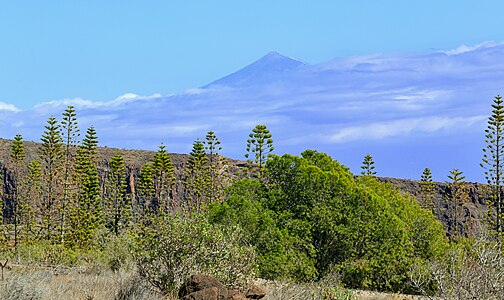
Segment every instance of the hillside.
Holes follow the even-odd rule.
[[[135,185],[141,166],[153,158],[156,151],[142,150],[133,150],[103,147],[99,147],[100,158],[99,159],[101,176],[105,175],[108,168],[108,163],[111,157],[119,151],[124,157],[128,171],[128,190],[134,193],[131,187]],[[488,209],[486,203],[484,192],[484,185],[476,183],[468,183],[468,192],[469,200],[463,207],[463,219],[467,221],[464,227],[468,230],[469,234],[473,233],[480,222],[485,216]],[[187,161],[188,155],[184,154],[171,153],[170,155],[175,168],[176,184],[175,182],[173,197],[176,202],[183,201],[184,197],[184,184],[183,184],[184,172]],[[434,205],[436,218],[442,222],[446,229],[450,226],[447,211],[446,195],[448,191],[448,187],[446,183],[436,182],[435,187]],[[2,169],[4,184],[7,193],[13,184],[11,179],[8,164],[10,152],[11,141],[6,139],[0,139],[0,165]],[[420,181],[416,180],[402,179],[383,177],[378,177],[380,181],[387,182],[400,189],[402,192],[411,194],[418,198],[420,197]],[[245,161],[237,160],[226,158],[226,162],[230,178],[237,178],[242,176],[242,170],[246,165]],[[34,142],[25,142],[27,160],[35,159],[37,156],[38,143]]]

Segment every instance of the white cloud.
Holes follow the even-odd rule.
[[[454,49],[447,51],[442,52],[448,55],[456,55],[468,52],[474,51],[479,49],[490,48],[500,45],[504,44],[503,42],[498,43],[494,41],[488,41],[483,43],[472,46],[462,45]]]
[[[71,98],[56,100],[47,101],[37,105],[35,107],[36,110],[41,109],[58,109],[63,108],[71,105],[77,108],[85,109],[106,108],[111,108],[118,107],[125,104],[138,101],[142,101],[154,99],[164,97],[160,94],[155,94],[148,96],[143,96],[132,93],[126,93],[110,101],[96,101],[79,98]]]
[[[329,136],[329,140],[334,143],[341,143],[362,140],[377,140],[397,136],[403,136],[411,134],[412,132],[431,133],[437,132],[443,130],[448,130],[466,128],[470,127],[485,120],[488,117],[479,115],[468,117],[432,117],[405,119],[383,122],[379,122],[358,126],[346,127],[339,130],[335,133]]]
[[[143,96],[132,93],[127,93],[118,97],[112,101],[103,103],[103,106],[118,106],[126,103],[138,101],[149,100],[163,97],[162,95],[158,93],[148,96]]]
[[[2,110],[6,111],[15,112],[20,112],[21,110],[14,105],[12,104],[7,103],[0,101],[0,111]]]
[[[60,108],[69,106],[70,105],[74,106],[78,108],[95,108],[100,106],[103,102],[97,102],[80,98],[70,98],[66,99],[54,100],[44,102],[35,106],[35,110],[47,109],[47,110]]]
[[[393,97],[393,99],[398,100],[414,101],[421,100],[434,100],[440,98],[446,97],[448,93],[448,91],[442,90],[418,90],[410,89],[410,90],[403,92],[403,93],[399,91],[396,96]]]
[[[183,94],[192,95],[199,95],[209,91],[208,89],[198,88],[188,88],[190,89],[186,89]]]

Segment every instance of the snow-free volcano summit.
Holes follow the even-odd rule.
[[[0,127],[6,139],[20,133],[28,140],[39,140],[48,116],[59,116],[68,104],[76,106],[81,127],[94,125],[103,146],[140,149],[155,149],[162,141],[171,152],[189,153],[194,140],[204,138],[206,131],[214,130],[223,143],[222,154],[237,159],[243,158],[247,136],[256,124],[266,124],[272,133],[277,154],[290,153],[296,154],[308,148],[326,152],[358,173],[360,164],[366,153],[372,153],[379,176],[418,178],[425,167],[430,167],[436,180],[444,180],[451,169],[458,168],[466,174],[468,180],[484,181],[479,165],[484,144],[484,130],[493,97],[504,92],[504,45],[492,42],[470,47],[465,46],[450,50],[425,53],[398,53],[351,57],[341,57],[325,62],[312,64],[272,51],[231,74],[198,88],[191,88],[179,94],[142,96],[129,93],[110,101],[97,101],[77,98],[51,101],[40,104],[28,110],[21,110],[8,103],[0,105],[2,121]]]

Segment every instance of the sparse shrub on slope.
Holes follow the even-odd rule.
[[[251,247],[243,245],[241,229],[237,226],[224,226],[210,224],[204,216],[200,214],[189,215],[185,214],[177,214],[161,217],[154,221],[152,227],[143,229],[139,236],[135,259],[141,276],[145,277],[151,284],[165,294],[171,293],[180,286],[185,279],[192,274],[201,273],[212,275],[222,282],[235,287],[244,285],[254,273],[255,263],[255,254]]]
[[[413,286],[417,292],[425,295],[436,296],[436,299],[472,299],[491,300],[502,299],[504,292],[504,257],[500,244],[492,240],[484,234],[480,234],[475,238],[467,240],[463,240],[457,244],[451,244],[449,249],[440,257],[427,261],[422,261],[415,264],[410,268],[409,275]]]

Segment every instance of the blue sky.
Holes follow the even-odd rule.
[[[12,103],[21,108],[28,108],[38,103],[51,100],[78,97],[100,101],[106,101],[128,92],[144,95],[157,93],[166,94],[200,86],[235,71],[272,50],[316,64],[337,57],[368,54],[455,48],[462,44],[474,45],[490,40],[504,40],[504,32],[501,22],[504,5],[502,1],[269,1],[56,1],[22,1],[0,1],[0,101]]]
[[[204,137],[207,130],[214,130],[223,143],[223,155],[243,159],[246,137],[255,124],[264,123],[273,131],[277,154],[290,153],[297,154],[308,148],[325,151],[357,172],[365,154],[370,152],[375,159],[379,176],[419,178],[424,167],[431,167],[435,180],[444,181],[452,168],[462,169],[470,181],[484,181],[480,167],[483,132],[493,96],[504,93],[504,29],[500,21],[504,3],[497,1],[318,1],[314,4],[303,1],[0,1],[0,137],[9,139],[19,132],[28,140],[39,140],[46,119],[51,115],[59,116],[68,103],[76,106],[81,127],[95,126],[103,146],[153,150],[163,141],[171,152],[189,153],[193,140]],[[238,71],[223,81],[213,81]],[[241,69],[259,59],[254,67]],[[267,55],[272,50],[280,52]]]

